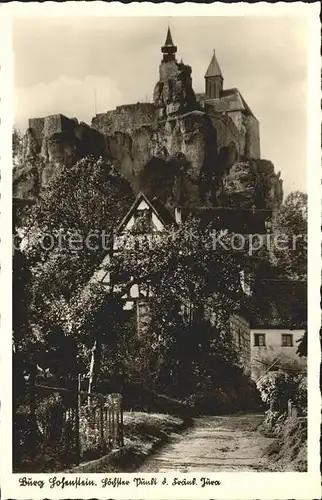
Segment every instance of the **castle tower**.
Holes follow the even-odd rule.
[[[211,99],[220,98],[223,88],[223,78],[222,73],[215,54],[215,49],[213,55],[205,75],[205,99]]]
[[[170,27],[168,27],[166,39],[165,43],[162,47],[161,50],[163,54],[163,62],[167,62],[176,60],[175,59],[175,55],[177,51],[177,46],[174,45],[171,34]]]
[[[196,98],[192,86],[191,67],[183,63],[176,60],[177,47],[173,42],[170,28],[168,27],[165,43],[161,49],[163,57],[159,66],[159,80],[154,87],[153,100],[155,105],[158,110],[158,115],[160,119],[165,119],[169,116],[173,116],[193,110],[197,108]]]

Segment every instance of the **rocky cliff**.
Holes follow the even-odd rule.
[[[22,143],[22,149],[19,153],[19,159],[14,161],[13,184],[13,193],[16,198],[37,198],[48,182],[63,163],[69,165],[86,156],[91,155],[98,157],[105,155],[105,146],[104,137],[94,129],[76,119],[70,119],[62,115],[53,115],[43,118],[29,119],[29,126],[24,135]]]
[[[159,79],[154,89],[154,103],[139,103],[118,107],[114,110],[96,115],[92,121],[92,127],[61,115],[31,119],[24,138],[22,155],[14,170],[14,196],[22,198],[33,198],[39,195],[60,165],[73,163],[85,156],[104,157],[113,162],[115,169],[131,182],[134,192],[142,190],[152,197],[157,196],[169,207],[179,204],[183,206],[224,206],[274,208],[280,203],[282,195],[282,183],[271,162],[250,157],[249,148],[233,120],[227,114],[201,108],[193,90],[190,67],[175,60],[172,55],[168,55],[160,64]],[[173,46],[165,46],[167,52]]]
[[[184,206],[218,206],[216,205],[266,208],[274,206],[280,202],[282,195],[282,183],[271,162],[258,159],[237,158],[236,145],[230,141],[225,143],[225,137],[229,138],[220,120],[219,126],[202,111],[195,110],[181,115],[153,121],[149,123],[143,123],[143,112],[140,124],[123,130],[115,130],[115,121],[104,120],[100,117],[94,117],[92,127],[60,115],[39,120],[30,120],[29,127],[24,135],[22,156],[14,171],[14,196],[21,198],[36,198],[61,164],[70,164],[87,155],[98,157],[103,156],[113,161],[115,168],[131,182],[135,193],[142,189],[148,194],[157,196],[169,206],[179,203]],[[123,122],[132,123],[128,119],[131,109],[123,111]]]

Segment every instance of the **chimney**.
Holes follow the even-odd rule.
[[[176,207],[175,210],[175,220],[178,225],[180,225],[182,221],[182,216],[181,209],[180,207]]]

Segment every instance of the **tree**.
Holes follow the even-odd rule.
[[[257,386],[260,392],[263,402],[269,404],[271,411],[277,411],[280,413],[287,411],[288,400],[290,399],[294,400],[296,398],[297,388],[297,378],[281,370],[271,371],[263,377],[257,382]]]
[[[150,296],[150,320],[144,339],[138,342],[135,350],[134,375],[147,385],[182,396],[207,386],[214,388],[216,383],[233,373],[232,367],[237,365],[237,358],[232,345],[229,328],[229,314],[239,307],[242,296],[239,277],[241,257],[239,253],[232,250],[228,251],[220,245],[214,246],[211,226],[201,229],[198,220],[190,218],[178,227],[159,237],[129,235],[113,259],[108,269],[119,276],[132,276],[130,283],[138,283],[142,292]],[[126,279],[120,284],[125,288],[130,286]],[[188,316],[183,312],[186,307],[190,312]],[[231,236],[227,235],[223,242],[228,242]]]
[[[52,348],[57,342],[57,334],[64,346],[73,349],[67,337],[72,335],[79,343],[79,331],[90,323],[95,307],[99,308],[103,299],[99,292],[89,292],[86,285],[99,264],[106,245],[110,244],[109,239],[117,222],[128,209],[133,200],[132,191],[129,184],[117,173],[109,162],[89,157],[81,160],[72,166],[61,167],[50,181],[48,186],[35,205],[29,209],[24,221],[22,247],[31,274],[30,285],[33,296],[33,301],[28,310],[28,319],[42,346],[43,359],[63,375],[58,359],[53,363],[49,354],[58,358],[63,354],[64,348],[55,354]],[[66,370],[75,373],[77,359],[74,363],[64,365]],[[84,352],[82,346],[78,345],[77,352]],[[90,343],[96,342],[92,335]],[[84,363],[84,355],[80,363]]]
[[[297,349],[296,353],[301,357],[307,357],[307,329],[299,340]]]
[[[27,243],[25,252],[32,268],[36,302],[38,307],[62,296],[68,300],[78,288],[83,286],[91,276],[100,260],[100,258],[118,220],[125,213],[132,201],[132,192],[128,183],[114,171],[111,165],[101,159],[84,158],[71,167],[62,167],[50,182],[46,190],[37,203],[30,211],[24,230]]]
[[[12,153],[14,166],[20,164],[22,160],[23,148],[23,136],[19,129],[15,126],[14,127],[12,133]]]
[[[291,279],[306,279],[307,275],[307,225],[308,217],[307,194],[302,192],[296,191],[287,196],[282,206],[278,216],[277,227],[277,233],[288,241],[279,248],[279,245],[274,245],[274,256],[276,260],[276,264],[280,269],[283,275]]]

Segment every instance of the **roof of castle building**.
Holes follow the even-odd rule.
[[[190,216],[191,216],[200,220],[201,227],[211,226],[214,229],[221,230],[225,230],[242,234],[248,234],[252,233],[257,234],[267,234],[267,223],[272,219],[272,211],[267,209],[247,209],[228,207],[198,207],[196,208],[182,208],[182,214],[183,220]]]
[[[250,108],[238,89],[236,88],[227,89],[222,91],[221,97],[216,99],[207,99],[206,104],[211,106],[215,111],[219,112],[240,111],[244,111],[248,114],[254,116]]]
[[[215,76],[221,76],[223,79],[223,76],[218,62],[216,56],[215,51],[214,49],[213,55],[207,70],[205,76],[205,78]]]

